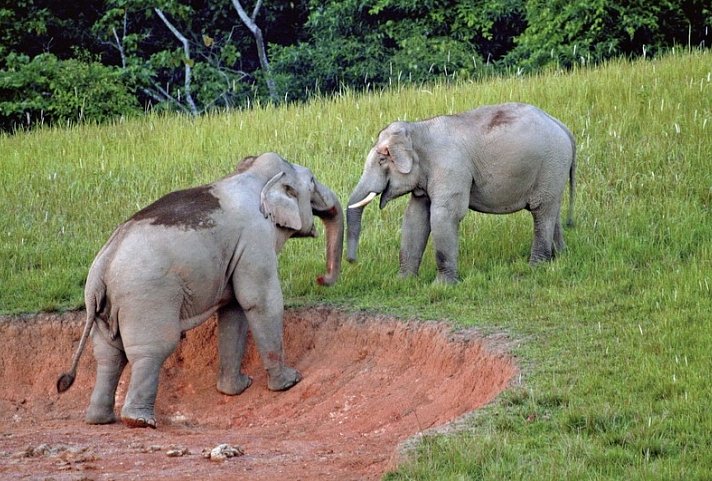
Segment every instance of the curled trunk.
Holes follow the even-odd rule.
[[[339,276],[341,267],[341,260],[343,248],[344,222],[343,210],[335,194],[330,190],[320,185],[319,189],[324,200],[327,206],[325,210],[314,210],[314,214],[322,219],[325,228],[326,246],[326,273],[317,278],[317,282],[322,285],[333,285],[337,280]]]

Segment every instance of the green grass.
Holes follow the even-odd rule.
[[[265,107],[196,119],[157,116],[113,125],[58,128],[0,138],[0,312],[11,313],[81,307],[83,281],[92,258],[118,223],[165,192],[210,181],[227,173],[242,156],[272,150],[310,168],[345,201],[360,175],[365,155],[379,129],[394,119],[414,120],[468,109],[481,104],[515,100],[537,104],[568,124],[578,139],[577,227],[564,232],[570,250],[551,264],[532,269],[526,264],[533,229],[527,212],[506,216],[468,215],[461,226],[460,285],[436,285],[432,250],[427,251],[419,279],[397,279],[400,224],[406,199],[399,199],[383,210],[366,208],[359,263],[345,265],[340,283],[326,290],[313,282],[324,269],[324,240],[290,240],[280,257],[281,282],[288,305],[328,304],[347,309],[367,309],[423,319],[449,319],[454,325],[506,331],[518,340],[514,353],[522,370],[521,381],[475,417],[464,432],[446,437],[427,437],[410,461],[385,477],[390,480],[551,479],[699,480],[712,478],[712,382],[712,69],[712,53],[692,51],[641,62],[614,61],[598,68],[447,86],[404,88],[368,95],[347,94],[298,106]]]

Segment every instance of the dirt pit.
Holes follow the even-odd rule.
[[[285,316],[285,346],[288,363],[301,370],[304,380],[287,392],[270,392],[266,387],[266,376],[250,339],[243,370],[254,378],[252,386],[240,396],[225,396],[215,389],[217,361],[214,319],[189,332],[163,368],[156,405],[158,429],[130,429],[120,423],[95,427],[82,422],[93,386],[95,367],[90,345],[83,355],[75,385],[60,396],[54,387],[59,374],[67,369],[80,336],[84,318],[84,312],[0,318],[0,479],[107,480],[150,479],[194,480],[198,479],[303,480],[353,480],[378,479],[401,460],[401,443],[428,430],[446,429],[448,424],[487,403],[506,387],[518,369],[507,353],[508,339],[504,336],[481,337],[474,331],[453,332],[445,323],[401,321],[392,318],[318,308],[286,311]],[[223,443],[236,448],[237,456],[219,461],[206,459],[203,454]],[[117,413],[123,401],[129,376],[127,368],[117,391]]]

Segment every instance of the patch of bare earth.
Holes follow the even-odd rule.
[[[398,446],[413,435],[443,426],[490,401],[507,386],[518,369],[506,352],[507,339],[503,336],[484,339],[474,331],[453,332],[445,323],[403,321],[382,316],[349,314],[327,308],[288,310],[285,314],[285,342],[288,362],[298,368],[305,378],[288,392],[270,392],[266,387],[266,376],[250,340],[244,369],[255,381],[244,394],[232,397],[220,394],[215,388],[217,362],[214,318],[189,333],[163,368],[157,403],[158,429],[130,429],[121,424],[89,426],[82,419],[94,384],[95,366],[90,346],[84,354],[74,387],[60,396],[54,388],[58,375],[67,369],[84,323],[84,312],[0,318],[0,479],[108,480],[147,479],[353,480],[378,479],[398,462]],[[201,453],[222,444],[240,448],[232,452],[238,456],[219,461],[206,459]],[[129,373],[127,368],[117,394],[117,411],[123,401]]]

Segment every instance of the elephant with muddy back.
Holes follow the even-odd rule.
[[[76,375],[77,365],[88,336],[92,333],[97,368],[96,381],[85,419],[90,425],[115,422],[115,393],[123,369],[130,362],[131,376],[121,416],[124,423],[133,427],[156,427],[154,408],[161,366],[178,345],[182,333],[199,325],[217,313],[219,367],[217,389],[228,395],[239,394],[251,385],[251,378],[240,371],[249,327],[268,377],[268,388],[276,391],[288,389],[301,380],[300,372],[285,364],[283,346],[283,299],[277,270],[277,254],[289,237],[315,237],[314,214],[322,219],[325,225],[327,272],[316,280],[323,285],[334,284],[339,275],[343,242],[343,212],[335,194],[316,180],[308,169],[288,162],[273,152],[256,157],[248,157],[241,162],[234,173],[211,184],[168,194],[137,213],[116,229],[92,263],[85,286],[86,324],[70,370],[59,378],[56,389],[61,393],[70,387]]]
[[[565,246],[560,220],[561,202],[568,178],[569,192],[568,224],[573,224],[573,210],[575,194],[576,145],[573,135],[561,122],[534,106],[518,103],[507,103],[482,107],[458,114],[441,116],[418,122],[394,122],[383,129],[367,156],[362,176],[350,196],[347,212],[347,257],[351,262],[356,260],[364,206],[380,194],[380,209],[391,200],[407,193],[411,194],[403,219],[400,255],[400,274],[404,276],[417,275],[428,238],[432,235],[437,269],[437,280],[449,283],[458,281],[458,225],[469,209],[483,213],[506,214],[525,209],[532,213],[534,225],[534,236],[529,260],[531,264],[549,260]]]

